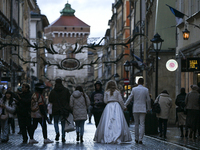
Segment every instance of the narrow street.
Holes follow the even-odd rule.
[[[178,140],[176,139],[180,138],[174,135],[178,130],[173,131],[172,128],[169,128],[168,133],[168,138],[167,140],[159,139],[156,135],[155,137],[151,136],[145,136],[143,142],[143,144],[136,144],[134,141],[134,134],[133,130],[135,125],[131,125],[130,130],[131,130],[132,142],[128,143],[118,144],[103,144],[94,142],[93,139],[95,131],[96,127],[95,129],[94,121],[92,121],[92,124],[88,124],[86,120],[85,126],[84,141],[84,143],[77,143],[75,137],[76,139],[76,135],[75,131],[66,134],[66,142],[64,143],[61,142],[61,138],[57,143],[54,139],[55,139],[54,125],[48,125],[48,138],[55,141],[51,144],[44,144],[43,142],[43,138],[41,128],[38,124],[38,128],[35,133],[34,138],[40,143],[32,145],[28,144],[22,144],[22,139],[21,135],[17,134],[19,130],[18,124],[16,127],[16,133],[14,134],[10,134],[10,140],[6,143],[1,143],[0,145],[0,149],[3,150],[11,149],[12,150],[19,150],[27,149],[25,150],[46,149],[51,150],[55,149],[58,150],[62,149],[75,150],[118,150],[147,149],[159,149],[166,150],[171,149],[180,150],[185,149],[183,150],[190,149],[198,149],[199,144],[197,143],[192,145],[193,141],[186,143],[188,148],[184,147],[184,140],[182,143]],[[172,133],[170,133],[171,131],[172,130]]]

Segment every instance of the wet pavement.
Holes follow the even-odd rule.
[[[61,138],[57,143],[54,139],[55,139],[55,135],[54,126],[52,125],[48,125],[48,138],[54,141],[54,143],[48,144],[44,144],[43,142],[43,138],[41,128],[39,124],[38,127],[36,131],[35,130],[34,138],[40,143],[32,145],[28,144],[22,144],[22,136],[16,133],[20,130],[18,126],[16,126],[16,131],[18,131],[14,134],[10,134],[8,143],[0,143],[0,149],[3,150],[11,149],[12,150],[24,150],[22,149],[30,150],[43,149],[54,150],[54,149],[58,150],[62,149],[75,150],[129,150],[136,149],[141,150],[145,149],[150,150],[154,149],[165,150],[169,150],[173,149],[176,150],[195,149],[199,149],[200,147],[200,139],[193,141],[189,139],[183,139],[179,137],[179,132],[178,128],[174,128],[170,127],[167,132],[167,139],[163,139],[158,137],[159,136],[147,136],[145,135],[143,140],[143,144],[136,144],[134,141],[134,125],[130,125],[131,135],[133,140],[129,143],[117,144],[103,144],[94,142],[93,139],[96,127],[95,127],[94,122],[93,120],[92,124],[87,124],[87,120],[85,124],[84,142],[82,143],[77,143],[76,140],[76,135],[75,131],[66,134],[66,142],[64,143],[61,142]]]
[[[162,138],[157,135],[151,135],[150,137],[162,140],[163,141],[169,142],[171,143],[178,144],[178,145],[186,147],[190,149],[200,149],[200,137],[198,137],[198,138],[194,140],[190,138],[184,138],[186,137],[182,138],[180,137],[181,133],[179,128],[177,127],[168,127],[167,132],[167,137],[166,139]]]

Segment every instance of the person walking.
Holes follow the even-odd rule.
[[[186,115],[184,111],[185,109],[185,99],[186,95],[185,88],[181,88],[180,92],[181,93],[177,95],[175,103],[178,107],[177,110],[178,120],[178,124],[180,128],[181,134],[180,138],[181,137],[184,137],[183,128],[185,126],[186,120]],[[188,131],[186,127],[185,129],[185,137],[189,136],[188,135]]]
[[[106,86],[106,90],[104,96],[104,101],[107,105],[106,106],[101,117],[100,121],[95,133],[94,140],[95,141],[99,143],[114,144],[119,144],[123,142],[128,142],[132,140],[131,136],[126,120],[124,116],[123,109],[125,109],[124,103],[121,95],[119,90],[117,89],[117,85],[115,81],[113,80],[111,80],[107,82]]]
[[[159,121],[159,128],[160,136],[161,138],[163,134],[165,139],[166,138],[167,124],[170,111],[170,109],[172,105],[172,99],[170,97],[168,92],[166,91],[168,90],[164,90],[161,92],[162,93],[158,95],[155,101],[156,104],[158,102],[160,104],[161,112],[158,114],[156,114]],[[164,131],[163,128],[163,124],[164,126]]]
[[[77,136],[76,141],[79,141],[79,137],[80,137],[80,141],[81,143],[84,142],[83,140],[84,128],[84,124],[86,119],[87,121],[87,109],[90,105],[90,100],[86,93],[84,93],[83,88],[81,86],[77,86],[75,90],[72,94],[70,98],[70,107],[72,108],[73,114],[73,118],[75,122],[76,126],[76,132]]]
[[[95,124],[96,128],[98,126],[101,116],[106,105],[104,102],[103,97],[104,99],[104,91],[102,89],[102,83],[99,81],[97,81],[94,86],[95,86],[95,90],[92,94],[91,97],[90,101],[91,99],[91,105],[93,108],[92,107],[92,112],[94,116]]]
[[[4,143],[8,142],[9,138],[9,122],[11,118],[14,118],[14,115],[13,115],[16,110],[16,106],[15,102],[13,98],[13,95],[11,91],[7,91],[4,96],[0,103],[2,104],[0,105],[2,112],[1,114],[7,114],[7,117],[4,119],[1,118],[0,120],[1,122],[1,127],[2,131],[1,138],[1,142]]]
[[[19,125],[21,133],[22,131],[23,143],[27,143],[28,139],[27,133],[28,133],[30,137],[31,129],[31,101],[32,93],[30,91],[30,86],[28,84],[24,83],[22,86],[22,93],[18,93],[16,99],[17,97],[17,108],[18,106],[17,114],[19,121]]]
[[[143,86],[144,82],[144,80],[143,78],[139,78],[138,82],[138,86],[133,88],[132,89],[131,93],[125,103],[125,107],[126,106],[133,100],[133,113],[135,124],[135,142],[141,144],[143,144],[142,140],[144,135],[145,129],[145,118],[147,111],[149,111],[151,107],[151,101],[149,95],[149,90],[145,87]]]
[[[18,100],[18,94],[21,94],[22,92],[22,87],[20,87],[22,86],[18,87],[16,93],[15,91],[14,98],[16,99],[14,99],[17,105],[18,102],[17,98]],[[18,114],[18,106],[17,106],[16,115],[17,113],[18,126],[20,123],[19,124]],[[22,134],[21,129],[19,126],[19,130],[18,134]]]
[[[31,133],[30,137],[29,144],[34,144],[39,142],[32,137],[34,137],[34,133],[37,128],[39,122],[41,126],[42,127],[42,131],[44,140],[44,144],[52,143],[54,142],[47,138],[47,127],[46,120],[49,124],[49,120],[47,116],[45,103],[44,98],[42,94],[43,94],[43,90],[45,89],[45,85],[42,83],[38,83],[36,84],[35,85],[35,91],[33,95],[32,94],[31,106],[31,110],[32,126]]]
[[[9,135],[11,133],[10,130],[10,126],[12,130],[12,133],[15,133],[15,120],[17,108],[16,107],[14,114],[11,115],[11,118],[10,116],[8,120],[9,128]],[[16,101],[15,97],[16,97],[14,92],[12,92],[11,87],[8,87],[7,90],[8,91],[12,94],[13,101]]]
[[[186,95],[185,102],[187,113],[186,122],[186,126],[191,129],[190,130],[189,138],[191,138],[196,139],[197,137],[196,136],[196,132],[198,128],[200,112],[199,113],[200,108],[199,103],[200,105],[200,101],[199,99],[200,95],[198,91],[198,89],[199,89],[197,85],[191,85],[191,89],[193,89]]]
[[[50,124],[52,124],[52,118],[53,120],[52,113],[52,105],[53,104],[49,103],[49,97],[48,99],[50,92],[50,88],[51,87],[47,86],[46,87],[43,93],[45,94],[43,94],[44,96],[44,100],[46,108],[45,108],[48,113],[50,121]]]
[[[59,124],[59,120],[61,121],[62,131],[62,142],[65,142],[65,130],[64,132],[65,127],[65,123],[66,119],[71,111],[70,104],[70,96],[71,96],[68,89],[62,85],[62,79],[58,78],[55,82],[55,87],[50,93],[49,98],[49,102],[52,103],[52,113],[54,121],[54,126],[56,134],[56,136],[55,140],[58,141],[60,136],[58,122]],[[68,114],[65,113],[69,112],[68,113]]]

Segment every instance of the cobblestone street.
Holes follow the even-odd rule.
[[[77,143],[75,137],[76,139],[76,135],[75,131],[66,134],[66,142],[64,143],[61,142],[61,138],[57,143],[54,139],[55,139],[55,135],[54,126],[52,125],[48,125],[48,138],[54,141],[54,143],[50,144],[44,144],[43,142],[43,138],[41,128],[38,124],[38,128],[35,133],[34,138],[40,142],[37,144],[32,145],[28,144],[22,144],[22,136],[17,134],[17,133],[20,127],[16,126],[16,130],[17,132],[14,134],[10,134],[10,140],[6,143],[0,143],[0,149],[3,150],[9,149],[14,150],[19,150],[27,149],[25,150],[38,149],[46,149],[51,150],[55,149],[57,150],[61,149],[76,150],[121,150],[142,149],[166,149],[164,150],[171,149],[179,150],[184,149],[189,149],[183,146],[185,145],[178,142],[180,141],[174,142],[172,142],[177,140],[175,139],[171,140],[171,136],[169,140],[170,141],[160,139],[155,136],[156,137],[145,136],[143,142],[143,144],[136,144],[134,141],[134,134],[133,130],[134,126],[132,124],[130,128],[133,141],[129,143],[117,144],[103,144],[97,143],[93,141],[94,134],[96,129],[93,120],[92,124],[87,124],[87,120],[85,124],[84,143]],[[195,146],[199,145],[193,145],[194,147],[191,149],[195,149]]]

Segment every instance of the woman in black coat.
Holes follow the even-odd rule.
[[[181,88],[180,93],[181,94],[177,95],[175,103],[178,107],[177,109],[178,121],[179,126],[181,131],[181,136],[179,137],[184,137],[183,130],[183,126],[185,126],[186,118],[186,116],[184,112],[185,108],[184,110],[185,106],[185,96],[186,98],[185,88]],[[186,130],[185,137],[187,137],[188,133],[187,127]]]

